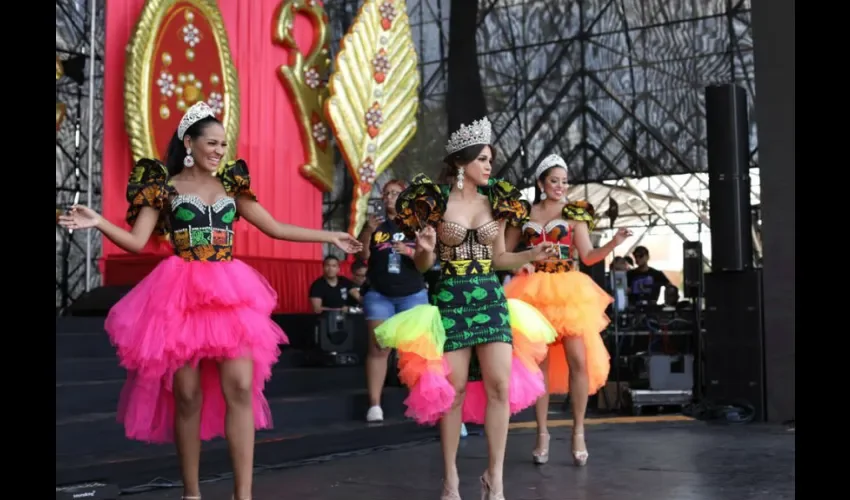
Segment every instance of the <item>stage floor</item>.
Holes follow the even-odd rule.
[[[512,424],[505,467],[506,500],[786,500],[795,498],[795,434],[781,427],[762,425],[719,425],[674,418],[647,418],[597,419],[586,428],[590,457],[587,468],[577,468],[572,465],[569,452],[570,421],[555,421],[552,430],[551,462],[544,466],[533,466],[530,455],[534,442],[534,429],[527,423]],[[317,464],[279,470],[269,470],[256,474],[254,500],[439,500],[441,481],[440,449],[438,442],[432,441],[389,450],[332,459]],[[477,479],[486,466],[486,443],[483,436],[472,435],[462,441],[458,461],[461,478],[461,493],[464,499],[480,499]],[[232,490],[232,481],[224,479],[201,487],[205,500],[228,500]],[[172,489],[144,493],[127,497],[136,500],[180,499],[180,491]]]

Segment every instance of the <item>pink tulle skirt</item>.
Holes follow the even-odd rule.
[[[173,255],[162,262],[110,310],[104,327],[116,348],[121,365],[129,371],[119,402],[118,420],[123,423],[128,438],[155,443],[172,442],[175,407],[172,379],[178,370],[188,365],[199,369],[202,400],[200,439],[207,440],[224,435],[226,406],[219,375],[218,362],[240,358],[250,358],[253,362],[253,403],[255,427],[261,429],[272,427],[271,413],[263,393],[263,388],[280,353],[279,345],[288,343],[287,337],[271,318],[277,300],[275,292],[261,275],[251,267],[237,260],[226,262],[187,262]]]

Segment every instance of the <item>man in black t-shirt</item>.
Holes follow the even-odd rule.
[[[314,312],[319,314],[325,311],[341,310],[345,312],[352,304],[351,299],[359,302],[360,298],[358,287],[349,279],[343,276],[339,276],[339,259],[334,256],[327,256],[323,263],[324,275],[312,283],[309,292],[310,301]]]
[[[351,280],[354,286],[353,290],[356,289],[358,293],[355,298],[354,294],[349,293],[349,298],[348,305],[352,307],[362,307],[363,296],[368,291],[367,274],[367,264],[360,259],[355,259],[351,265]]]
[[[415,241],[407,239],[394,222],[396,201],[404,186],[401,181],[391,180],[384,185],[382,196],[382,210],[370,217],[358,239],[365,245],[360,257],[367,261],[367,282],[363,299],[364,312],[370,336],[370,345],[367,360],[367,381],[370,403],[366,418],[370,423],[383,421],[383,413],[380,404],[382,390],[387,374],[389,350],[379,348],[373,331],[390,317],[419,305],[427,304],[428,298],[423,276],[416,268],[413,260]]]
[[[661,287],[672,286],[669,280],[663,272],[648,266],[649,252],[647,248],[643,246],[637,246],[632,253],[635,261],[636,267],[627,271],[627,282],[629,290],[629,303],[634,305],[647,304],[653,305],[658,303]]]

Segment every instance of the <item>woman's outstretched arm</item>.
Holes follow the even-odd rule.
[[[362,245],[357,239],[345,232],[335,232],[310,229],[278,221],[257,201],[245,196],[240,196],[237,200],[237,212],[249,222],[266,235],[275,239],[297,242],[307,242],[330,243],[334,244],[348,253],[354,253],[362,250]]]
[[[95,211],[84,205],[74,205],[68,213],[59,216],[59,225],[72,230],[94,228],[98,230],[108,239],[124,250],[134,253],[140,253],[147,243],[156,226],[160,211],[149,206],[142,207],[130,231],[124,229],[108,221]]]

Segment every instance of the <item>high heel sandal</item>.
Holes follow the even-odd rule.
[[[545,437],[545,442],[543,446],[539,451],[535,450],[532,454],[534,464],[538,465],[542,465],[548,463],[549,459],[549,453],[550,435],[547,433],[539,433],[539,437]]]
[[[505,500],[504,492],[494,493],[491,488],[487,476],[486,471],[480,478],[481,486],[481,500]]]
[[[443,483],[443,488],[440,500],[462,500],[459,493],[457,489],[451,490],[448,486],[444,480]]]
[[[589,454],[587,450],[573,450],[572,451],[574,461],[574,465],[578,467],[582,467],[586,465],[589,457]],[[575,446],[575,441],[576,437],[584,437],[584,433],[577,433],[573,435],[573,447]],[[585,446],[586,449],[586,443]]]

